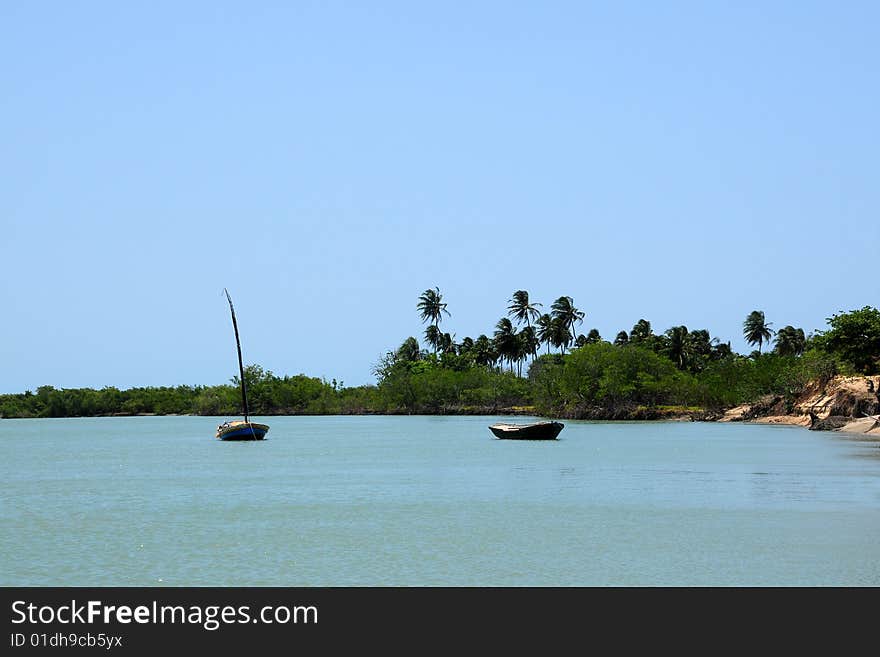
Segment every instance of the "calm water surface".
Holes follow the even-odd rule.
[[[244,586],[459,585],[880,585],[880,450],[877,443],[790,427],[700,423],[568,423],[557,442],[498,441],[486,426],[506,417],[278,417],[263,419],[271,425],[268,441],[229,444],[212,439],[215,426],[224,418],[144,417],[0,421],[2,535],[0,541],[0,585],[240,585]]]

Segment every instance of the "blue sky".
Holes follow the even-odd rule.
[[[370,369],[383,353],[424,330],[414,306],[421,291],[439,285],[452,314],[441,326],[461,337],[491,332],[514,290],[526,289],[547,307],[562,294],[587,313],[584,332],[595,326],[606,339],[646,317],[658,332],[677,324],[706,329],[745,352],[740,325],[751,309],[762,309],[774,325],[821,329],[832,312],[878,304],[880,101],[877,3],[756,2],[180,3],[31,2],[0,5],[0,232],[3,242],[0,341],[0,393],[57,387],[223,384],[236,373],[234,340],[222,290],[229,287],[239,317],[245,360],[282,374],[306,373],[355,385],[374,381]]]

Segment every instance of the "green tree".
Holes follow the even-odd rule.
[[[775,348],[774,351],[781,356],[801,356],[805,350],[806,340],[803,329],[788,325],[776,332]]]
[[[763,343],[770,340],[772,333],[770,327],[772,324],[766,322],[764,312],[755,310],[748,315],[743,325],[743,336],[750,345],[758,344],[760,355]]]
[[[552,318],[549,314],[542,314],[538,319],[536,323],[536,336],[541,343],[546,343],[547,347],[547,353],[550,354],[550,349],[553,339],[554,326]]]
[[[620,331],[615,338],[613,344],[617,346],[621,346],[625,345],[629,343],[629,336],[626,331]]]
[[[522,370],[521,363],[525,361],[530,356],[535,357],[540,343],[535,328],[531,326],[526,326],[518,334],[520,346],[520,362],[518,365],[518,374],[521,374]]]
[[[686,326],[675,326],[666,331],[665,336],[663,353],[681,370],[687,369],[691,361],[692,353],[688,330]]]
[[[629,342],[636,343],[646,343],[651,342],[654,337],[650,321],[641,318],[633,327],[629,335]]]
[[[541,312],[537,309],[541,307],[541,303],[530,303],[529,294],[526,290],[519,290],[514,292],[512,297],[509,301],[508,312],[508,316],[514,317],[519,325],[524,321],[527,326],[531,326],[530,321],[539,317]]]
[[[493,342],[496,350],[501,360],[509,363],[511,371],[513,371],[513,363],[518,359],[520,351],[520,343],[515,328],[509,319],[505,317],[497,322]]]
[[[486,335],[482,334],[474,341],[474,359],[476,364],[493,368],[498,359],[497,353],[492,343]]]
[[[713,351],[717,343],[719,342],[717,338],[711,338],[708,330],[704,329],[697,329],[689,333],[687,337],[688,365],[688,369],[694,373],[702,371],[706,365],[713,357]]]
[[[414,362],[419,360],[421,356],[421,353],[418,342],[414,337],[408,337],[401,345],[396,352],[396,356],[397,360],[405,362]]]
[[[444,354],[457,354],[458,348],[454,340],[454,336],[449,333],[444,333],[440,336],[439,345],[439,350]]]
[[[565,348],[572,342],[574,334],[574,329],[575,323],[582,323],[585,316],[585,313],[574,306],[573,298],[569,296],[562,296],[552,303],[551,310],[551,314],[553,318],[559,320],[566,330],[569,336],[564,345]],[[559,335],[562,335],[560,331]]]
[[[380,381],[391,376],[394,370],[406,369],[407,370],[411,369],[412,365],[421,361],[424,354],[419,348],[418,341],[413,337],[408,337],[396,350],[387,352],[372,368],[373,373]]]
[[[554,317],[551,322],[550,329],[550,340],[553,346],[559,348],[561,354],[565,354],[565,348],[572,342],[572,335],[568,328],[565,320],[560,317]]]
[[[686,401],[688,393],[693,387],[693,379],[689,374],[677,371],[672,361],[644,346],[628,345],[615,346],[603,341],[587,344],[561,359],[560,365],[554,365],[548,356],[542,356],[529,373],[534,385],[535,400],[541,412],[553,414],[569,414],[574,417],[590,417],[589,413],[597,409],[603,415],[628,412],[638,405],[678,404]]]
[[[880,310],[866,305],[861,309],[848,312],[840,312],[827,319],[830,329],[820,333],[812,339],[816,347],[828,353],[836,355],[853,366],[856,371],[865,374],[874,374],[880,371]]]
[[[716,361],[734,357],[734,352],[729,341],[726,343],[717,343],[712,345],[710,353],[710,361]]]
[[[443,344],[443,334],[436,324],[430,324],[425,331],[425,337],[426,343],[432,347],[435,355]]]
[[[447,309],[447,304],[442,301],[442,296],[437,286],[433,289],[426,289],[419,298],[419,302],[417,305],[421,318],[423,322],[430,322],[436,327],[439,333],[439,323],[441,322],[443,313],[450,317],[451,315]],[[437,350],[437,344],[434,348],[435,354]]]

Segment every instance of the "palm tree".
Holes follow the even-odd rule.
[[[521,376],[522,370],[522,363],[528,356],[530,352],[529,351],[530,346],[528,345],[527,338],[522,332],[516,333],[514,360],[515,360],[517,369],[517,376]]]
[[[795,328],[790,325],[788,325],[778,331],[776,335],[776,341],[775,350],[779,355],[786,356],[792,355],[796,356],[800,355],[804,352],[806,341],[803,329],[799,328]]]
[[[494,348],[492,343],[486,335],[481,334],[474,343],[475,363],[488,367],[493,367],[497,359],[497,353]]]
[[[442,296],[437,286],[433,289],[426,289],[419,298],[419,302],[416,309],[420,311],[422,322],[431,321],[435,327],[439,330],[439,324],[442,319],[442,314],[445,313],[449,316],[451,316],[447,308],[447,304],[442,302]],[[437,350],[437,344],[434,344],[434,351],[435,355]]]
[[[522,357],[524,361],[530,354],[534,360],[541,341],[538,339],[535,327],[527,326],[519,332],[521,344],[523,349]]]
[[[539,303],[530,303],[528,291],[522,290],[514,292],[512,298],[509,300],[508,315],[514,317],[519,325],[524,321],[530,327],[530,320],[539,317],[541,312],[537,309],[543,305]]]
[[[665,334],[666,342],[665,352],[668,358],[674,362],[678,368],[684,370],[689,363],[691,356],[691,344],[687,327],[683,326],[678,326],[668,329]]]
[[[560,352],[564,355],[566,346],[572,342],[572,335],[563,319],[556,317],[551,320],[551,341],[554,346],[560,349]]]
[[[696,373],[702,371],[705,367],[707,362],[713,358],[713,348],[720,342],[718,338],[712,338],[707,329],[698,329],[690,332],[687,337],[688,364],[688,368],[691,372]]]
[[[769,341],[773,332],[769,327],[773,325],[765,321],[765,316],[763,311],[754,310],[748,315],[743,325],[743,336],[750,345],[759,344],[759,355],[761,352],[762,346],[764,341]]]
[[[517,358],[519,349],[518,339],[516,331],[511,322],[508,318],[504,317],[497,323],[493,341],[496,350],[502,361],[507,360],[510,365],[511,371],[513,371],[513,362]]]
[[[710,360],[717,361],[733,356],[733,351],[730,342],[722,343],[719,342],[713,345],[710,352]]]
[[[653,334],[650,322],[644,319],[640,319],[633,327],[628,338],[630,342],[644,342],[653,337]]]
[[[547,343],[547,353],[550,354],[550,348],[554,328],[552,319],[549,314],[543,314],[538,319],[536,323],[537,330],[536,335],[540,343]]]
[[[443,340],[443,334],[436,325],[432,324],[425,329],[425,339],[427,343],[433,347],[435,356]]]
[[[449,333],[443,333],[440,337],[438,348],[444,354],[450,353],[454,355],[457,354],[457,346],[454,340],[454,336]]]
[[[522,361],[529,355],[536,357],[537,349],[540,344],[535,332],[531,325],[531,320],[539,317],[541,312],[537,309],[543,304],[530,302],[528,290],[516,290],[509,301],[508,316],[515,318],[518,325],[525,321],[527,327],[519,334],[520,344],[520,349],[524,350],[521,355]],[[518,373],[521,374],[521,363],[518,358]]]
[[[568,341],[564,343],[566,347],[570,344],[574,333],[574,328],[575,322],[582,323],[585,316],[585,313],[577,309],[573,304],[573,298],[568,296],[562,296],[555,301],[551,307],[551,313],[553,317],[559,319],[569,334]]]
[[[719,338],[711,338],[708,330],[704,329],[700,329],[689,332],[688,339],[691,350],[695,356],[708,357],[711,353],[712,346],[719,342]]]
[[[420,351],[418,341],[413,337],[408,337],[401,345],[395,353],[395,360],[405,362],[414,362],[420,360]]]

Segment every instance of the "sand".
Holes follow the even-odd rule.
[[[723,422],[744,421],[762,424],[781,424],[808,427],[812,426],[812,417],[823,421],[833,414],[844,415],[850,413],[846,408],[852,400],[867,400],[876,399],[876,391],[880,389],[880,377],[853,376],[849,377],[838,376],[820,389],[808,390],[798,399],[790,414],[779,414],[781,404],[769,408],[765,405],[756,409],[751,405],[742,405],[729,409],[719,421]],[[868,417],[854,418],[843,426],[833,430],[880,438],[880,414]],[[755,417],[756,413],[769,411],[771,414]]]

